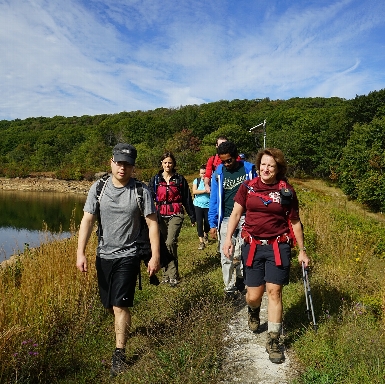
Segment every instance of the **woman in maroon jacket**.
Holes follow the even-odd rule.
[[[298,200],[293,187],[286,182],[287,163],[281,150],[274,148],[267,148],[258,152],[256,160],[256,167],[260,176],[241,185],[234,199],[234,207],[229,220],[227,236],[222,251],[227,255],[231,255],[232,249],[231,236],[237,225],[242,214],[246,210],[245,221],[242,234],[244,241],[242,249],[242,256],[244,264],[244,276],[247,289],[246,300],[248,305],[249,329],[256,333],[260,323],[259,314],[262,297],[266,288],[268,299],[268,335],[266,350],[269,354],[269,359],[274,363],[281,363],[284,359],[283,353],[279,347],[279,339],[282,328],[282,289],[289,281],[291,254],[291,247],[297,242],[299,249],[298,261],[307,268],[309,261],[304,244],[302,227],[299,215]]]
[[[160,230],[168,248],[173,258],[169,263],[167,267],[163,268],[163,283],[169,283],[173,288],[179,283],[178,258],[177,251],[178,239],[184,218],[184,211],[186,210],[193,226],[196,222],[195,211],[192,198],[187,180],[181,175],[176,172],[176,161],[174,155],[170,152],[165,152],[161,158],[161,163],[162,169],[154,176],[151,179],[148,186],[155,201],[158,213]]]

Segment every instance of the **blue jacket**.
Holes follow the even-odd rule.
[[[221,163],[216,169],[212,176],[211,181],[210,205],[209,208],[208,217],[210,228],[219,228],[223,218],[224,209],[223,204],[223,197],[224,193],[223,184],[223,166]],[[257,176],[255,165],[249,162],[245,161],[240,161],[244,165],[246,173],[246,179],[250,180]]]

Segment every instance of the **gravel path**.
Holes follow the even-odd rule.
[[[247,306],[243,294],[236,300],[235,304],[238,310],[231,320],[228,326],[228,332],[225,339],[229,343],[226,349],[226,358],[223,367],[226,379],[220,383],[225,384],[231,384],[235,383],[248,384],[287,384],[298,375],[298,371],[295,366],[295,357],[292,351],[285,349],[285,361],[281,364],[275,364],[270,362],[265,348],[267,333],[267,298],[266,293],[263,297],[260,314],[261,324],[259,332],[255,334],[248,329],[247,318]]]

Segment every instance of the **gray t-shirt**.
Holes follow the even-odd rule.
[[[103,258],[110,259],[132,256],[137,255],[137,248],[136,241],[139,235],[141,227],[141,212],[137,203],[134,179],[130,179],[127,185],[119,188],[114,186],[110,177],[107,181],[105,188],[100,201],[100,216],[103,235],[98,244],[98,255]],[[97,215],[97,197],[96,188],[99,180],[90,187],[90,189],[83,210],[94,215]],[[153,200],[149,191],[146,186],[143,186],[143,205],[145,217],[156,212]]]

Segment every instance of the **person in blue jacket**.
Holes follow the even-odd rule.
[[[220,246],[222,271],[225,288],[225,293],[230,297],[234,297],[238,291],[242,292],[245,287],[243,281],[241,254],[241,226],[245,220],[240,220],[238,226],[233,235],[232,240],[234,246],[232,255],[229,259],[223,252],[223,243],[226,237],[228,223],[234,204],[234,197],[240,186],[246,180],[250,180],[257,176],[255,165],[249,162],[238,160],[238,151],[236,146],[232,141],[227,141],[220,144],[217,149],[217,153],[221,160],[221,164],[216,169],[212,176],[211,183],[211,191],[208,217],[210,226],[210,236],[215,239],[219,240]]]

